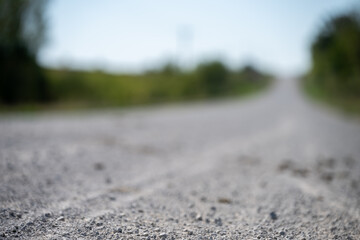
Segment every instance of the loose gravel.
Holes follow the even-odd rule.
[[[360,239],[360,124],[355,121],[313,106],[303,99],[291,82],[283,80],[266,95],[241,101],[233,100],[209,103],[116,111],[100,111],[63,115],[57,114],[0,116],[0,239],[221,239]]]

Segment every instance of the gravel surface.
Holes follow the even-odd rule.
[[[5,115],[0,117],[0,239],[242,239],[360,239],[360,125],[357,119],[347,119],[337,114],[313,105],[302,98],[292,81],[280,80],[272,89],[263,95],[243,100],[229,100],[171,106],[61,114]]]

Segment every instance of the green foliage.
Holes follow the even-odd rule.
[[[57,103],[64,104],[99,106],[123,106],[164,102],[169,102],[216,97],[220,95],[224,96],[246,94],[264,88],[269,82],[268,76],[257,73],[258,79],[246,78],[247,74],[242,70],[235,73],[231,72],[220,62],[203,64],[193,71],[183,72],[179,68],[172,64],[168,64],[159,70],[151,71],[141,74],[134,74],[130,75],[122,74],[109,74],[97,71],[88,72],[84,71],[73,71],[65,69],[59,70],[46,70],[47,77],[50,81],[51,93]]]
[[[308,81],[312,81],[317,86],[321,88],[330,95],[342,97],[360,97],[360,24],[359,15],[355,13],[349,13],[344,15],[338,16],[328,21],[318,35],[313,44],[311,49],[313,66],[310,73]]]
[[[45,24],[43,16],[43,9],[46,2],[42,0],[0,0],[0,103],[9,104],[32,102],[43,102],[49,100],[50,96],[48,90],[48,86],[41,69],[37,64],[36,59],[36,55],[44,39],[44,28]]]
[[[230,77],[228,91],[231,94],[236,95],[240,95],[250,93],[266,87],[272,82],[272,78],[273,78],[270,74],[266,74],[261,72],[252,66],[251,65],[247,65],[237,71],[233,72],[230,73]]]
[[[264,76],[249,68],[236,73],[231,72],[224,64],[218,61],[209,62],[202,64],[192,71],[184,72],[174,64],[169,63],[159,70],[154,70],[135,75],[116,74],[109,74],[98,71],[87,72],[81,71],[41,69],[36,62],[36,56],[44,41],[44,32],[45,28],[44,11],[47,0],[0,0],[0,105],[25,104],[29,105],[39,102],[52,102],[58,104],[82,104],[94,106],[115,106],[175,101],[216,97],[221,96],[242,94],[256,90],[268,82]]]
[[[311,47],[312,61],[312,68],[305,78],[304,85],[306,91],[310,96],[338,107],[343,110],[349,113],[360,113],[360,26],[359,11],[356,12],[351,12],[334,17],[327,22],[319,32]]]
[[[228,85],[229,72],[225,65],[218,61],[212,61],[214,62],[209,62],[199,65],[197,70],[205,91],[207,95],[212,96],[216,96],[222,94],[220,93],[224,93]]]

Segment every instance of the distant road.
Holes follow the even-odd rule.
[[[294,82],[289,80],[279,80],[272,89],[262,95],[238,100],[228,100],[170,106],[60,114],[61,113],[7,116],[0,116],[0,238],[51,239],[274,239],[360,239],[360,123],[354,119],[349,119],[314,105],[302,97]]]

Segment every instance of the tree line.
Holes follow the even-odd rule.
[[[320,30],[316,36],[311,47],[312,66],[306,79],[307,83],[313,90],[330,98],[345,98],[360,99],[360,10],[352,10],[352,11],[335,16],[329,19]]]
[[[126,105],[130,104],[193,99],[214,97],[244,93],[256,90],[266,85],[269,76],[264,74],[249,65],[236,71],[230,70],[225,64],[216,60],[202,63],[192,70],[185,71],[170,63],[159,69],[155,69],[138,74],[110,74],[98,71],[77,71],[66,69],[43,69],[37,62],[37,54],[45,41],[46,25],[44,11],[48,3],[48,0],[0,0],[0,105],[8,105],[42,103],[81,102],[114,105]]]

